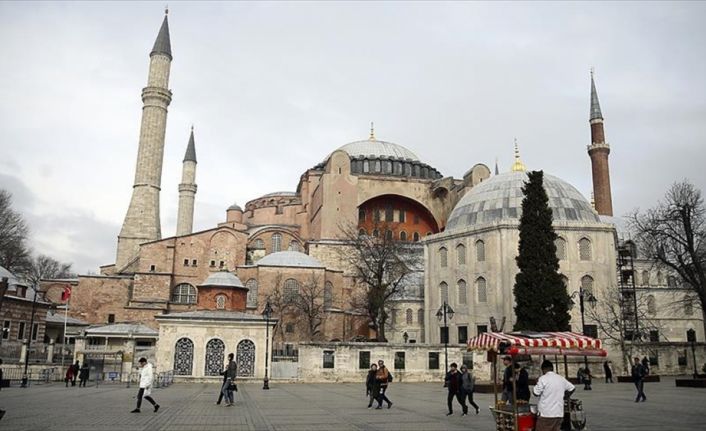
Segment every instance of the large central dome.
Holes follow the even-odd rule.
[[[508,220],[519,220],[521,213],[521,207],[523,196],[522,188],[527,178],[526,172],[511,172],[494,176],[471,189],[458,203],[449,217],[446,228],[447,231],[466,228],[471,226]],[[544,187],[547,193],[554,221],[582,222],[587,223],[600,223],[600,219],[587,200],[578,190],[568,183],[556,177],[544,173]]]
[[[346,152],[351,158],[360,157],[380,158],[384,157],[392,159],[415,161],[420,161],[416,154],[410,150],[400,145],[391,142],[369,139],[349,143],[342,146],[338,149]]]

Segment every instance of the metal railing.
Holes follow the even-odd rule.
[[[54,381],[57,375],[57,367],[47,367],[49,368],[38,369],[29,369],[27,375],[28,381],[31,382],[44,384]],[[24,376],[24,370],[20,368],[3,369],[3,380],[8,382],[6,383],[11,386],[15,384],[19,384],[22,380]]]

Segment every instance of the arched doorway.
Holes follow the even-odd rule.
[[[253,377],[255,368],[255,344],[250,340],[245,339],[239,342],[237,346],[236,355],[237,373],[239,377]]]

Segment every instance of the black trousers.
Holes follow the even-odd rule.
[[[137,395],[137,409],[141,408],[142,401],[145,390],[145,388],[140,388]],[[151,403],[154,407],[156,403],[154,399],[150,396],[144,396],[144,399]]]
[[[475,408],[477,410],[479,410],[479,406],[474,402],[473,393],[474,392],[467,392],[463,390],[460,392],[461,400],[461,404],[464,405],[467,398],[469,404]],[[467,411],[467,407],[465,411],[466,413]]]
[[[387,389],[387,386],[381,386],[379,394],[377,396],[378,406],[381,406],[383,401],[385,401],[389,404],[391,404],[391,401],[386,397],[385,393]]]
[[[642,400],[646,400],[646,396],[644,393],[644,382],[643,380],[639,380],[633,383],[635,384],[637,390],[637,394],[636,401]]]
[[[221,404],[223,398],[223,394],[222,390],[219,390],[219,396],[217,402],[217,404]],[[222,389],[222,385],[226,382],[228,376],[224,375],[223,380],[221,387]]]
[[[467,413],[468,411],[468,407],[465,403],[464,399],[462,396],[461,391],[453,392],[449,391],[447,398],[448,411],[451,413],[453,412],[453,404],[452,404],[454,397],[456,398],[458,402],[462,407],[463,413]]]

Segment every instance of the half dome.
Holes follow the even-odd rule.
[[[471,189],[457,204],[449,217],[446,227],[446,231],[461,229],[476,225],[512,220],[517,221],[521,215],[521,207],[523,196],[522,188],[527,178],[526,172],[509,172],[492,177]],[[601,220],[588,201],[575,187],[560,178],[544,173],[544,185],[552,212],[554,221],[594,223],[600,223]]]
[[[256,266],[291,267],[316,268],[324,268],[324,265],[315,258],[304,253],[293,251],[280,251],[267,255],[256,262]]]

